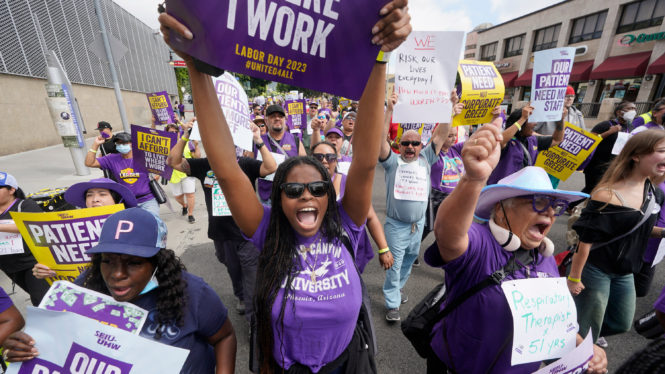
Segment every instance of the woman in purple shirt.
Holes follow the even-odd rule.
[[[369,331],[358,322],[362,309],[362,283],[354,261],[359,238],[365,224],[371,203],[373,177],[379,154],[385,86],[386,64],[381,62],[374,64],[362,96],[354,136],[364,146],[357,149],[347,177],[346,192],[339,205],[336,200],[329,173],[321,164],[311,157],[291,157],[281,164],[275,174],[270,207],[261,206],[249,181],[236,162],[229,162],[235,158],[233,139],[210,78],[197,70],[191,57],[177,50],[188,67],[199,127],[209,161],[217,177],[234,219],[241,230],[260,250],[255,293],[260,372],[337,373],[375,372],[372,341],[360,341],[369,337]],[[393,0],[382,9],[383,18],[375,26],[374,40],[385,53],[397,48],[411,31],[405,0]],[[168,14],[164,13],[159,17],[166,42],[172,32],[188,39],[194,38],[189,30]]]

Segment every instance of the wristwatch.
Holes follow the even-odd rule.
[[[257,150],[262,148],[265,144],[263,141],[262,143],[256,144]]]

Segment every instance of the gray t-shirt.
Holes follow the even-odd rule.
[[[570,123],[585,130],[586,129],[582,112],[577,109],[573,107],[570,107],[565,121]],[[541,135],[552,135],[555,131],[557,122],[553,121],[547,122],[538,122],[534,128],[535,132]]]
[[[394,195],[394,187],[397,169],[401,160],[399,155],[391,152],[386,160],[381,161],[381,165],[384,167],[387,193],[387,202],[386,213],[388,217],[398,220],[402,222],[411,223],[417,222],[424,217],[427,206],[427,201],[416,201],[396,199]],[[429,186],[431,166],[438,161],[438,155],[435,153],[434,144],[430,143],[426,148],[421,151],[418,160],[412,162],[418,162],[420,166],[424,167],[428,176],[425,181],[426,189],[429,193]]]

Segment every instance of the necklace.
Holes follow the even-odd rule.
[[[299,251],[304,260],[305,264],[306,264],[310,271],[310,278],[313,283],[315,283],[317,278],[315,273],[316,269],[316,265],[318,262],[318,251],[314,257],[314,262],[312,265],[308,260],[307,253],[314,251],[315,246],[320,240],[319,235],[320,237],[320,230],[317,234],[317,238],[313,240],[311,244],[307,246],[299,249]]]

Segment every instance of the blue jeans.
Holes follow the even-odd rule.
[[[591,327],[594,342],[601,336],[615,335],[629,331],[632,325],[636,304],[636,295],[633,274],[619,275],[605,272],[591,264],[587,263],[582,272],[581,280],[585,288],[579,295],[574,297],[577,310],[580,335],[585,337]]]
[[[408,223],[387,217],[384,227],[386,237],[394,262],[392,267],[386,271],[386,276],[383,288],[386,308],[391,309],[398,308],[401,303],[401,298],[400,291],[407,281],[411,271],[412,265],[418,256],[420,247],[421,239],[425,221],[425,217],[414,223]],[[416,225],[416,229],[412,230],[412,224]]]
[[[149,200],[141,203],[138,203],[138,207],[139,207],[150,212],[159,218],[159,205],[156,199],[154,198],[153,198]]]

